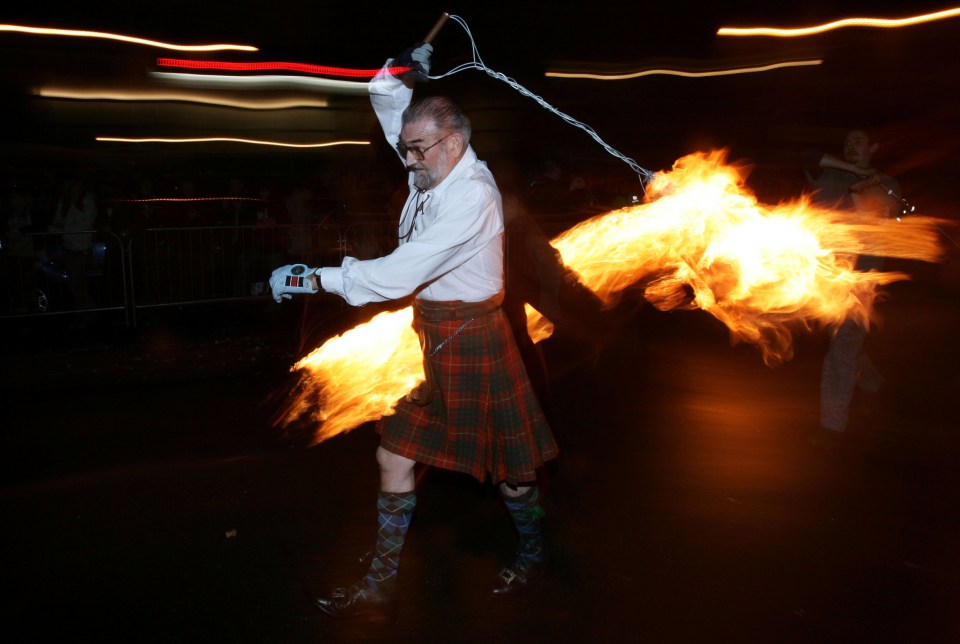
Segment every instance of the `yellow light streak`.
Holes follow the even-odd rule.
[[[105,32],[27,26],[7,24],[0,24],[0,31],[24,33],[28,34],[61,36],[115,40],[165,49],[184,51],[218,51],[222,50],[259,51],[256,47],[246,45],[224,44],[194,45],[181,45],[151,40],[130,36]]]
[[[654,69],[622,74],[607,74],[560,72],[547,71],[546,77],[611,81],[616,80],[625,80],[654,75],[670,75],[691,78],[710,77],[764,72],[783,68],[807,66],[813,66],[822,64],[822,59],[782,62],[756,66],[707,71],[694,72],[676,69]]]
[[[299,108],[328,108],[328,101],[319,99],[283,99],[275,98],[253,99],[239,99],[222,97],[210,94],[183,92],[121,91],[105,90],[76,90],[52,87],[54,88],[42,88],[35,93],[39,96],[47,98],[97,101],[95,100],[134,102],[161,102],[168,101],[187,102],[255,110],[273,110]]]
[[[817,34],[832,30],[849,27],[896,28],[900,28],[960,16],[960,7],[956,7],[937,12],[899,19],[890,19],[859,17],[843,19],[824,24],[801,28],[786,29],[765,27],[747,28],[724,27],[718,30],[717,36],[761,36],[784,37],[797,37]]]
[[[114,137],[96,137],[96,141],[105,142],[136,143],[161,143],[178,144],[195,143],[228,142],[296,148],[320,148],[347,145],[369,145],[370,141],[356,141],[348,140],[306,144],[299,144],[264,140],[224,137],[182,138],[136,138]]]

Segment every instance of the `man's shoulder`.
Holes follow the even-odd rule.
[[[452,189],[455,185],[457,190],[476,191],[498,191],[494,177],[484,161],[478,159],[471,149],[470,148],[451,173],[449,185]]]

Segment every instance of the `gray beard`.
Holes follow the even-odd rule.
[[[424,191],[434,188],[440,181],[440,168],[445,166],[446,162],[446,155],[441,151],[442,156],[438,158],[436,167],[431,170],[425,168],[418,163],[408,167],[409,171],[414,173],[413,185],[419,190]],[[423,168],[423,171],[418,172],[414,170]]]
[[[423,191],[431,189],[434,183],[431,175],[428,171],[426,174],[418,173],[414,173],[413,185],[419,190]]]
[[[433,188],[437,183],[437,177],[436,170],[432,171],[424,168],[422,171],[416,171],[423,166],[415,165],[409,167],[408,169],[413,175],[413,185],[419,190],[424,191]]]

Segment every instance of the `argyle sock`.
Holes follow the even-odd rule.
[[[541,531],[541,519],[545,514],[539,503],[539,492],[537,486],[531,486],[529,490],[519,497],[509,497],[505,495],[501,495],[520,537],[520,545],[515,565],[524,569],[534,567],[543,562],[546,556],[546,551]]]
[[[383,492],[379,492],[377,501],[378,519],[378,535],[372,559],[364,580],[373,589],[395,585],[401,552],[416,502],[416,491],[397,494]]]

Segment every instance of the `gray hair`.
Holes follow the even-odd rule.
[[[469,143],[472,130],[470,121],[462,109],[446,97],[438,96],[431,96],[414,101],[408,105],[402,114],[402,125],[424,120],[432,121],[438,128],[458,133],[462,136],[465,145]]]

